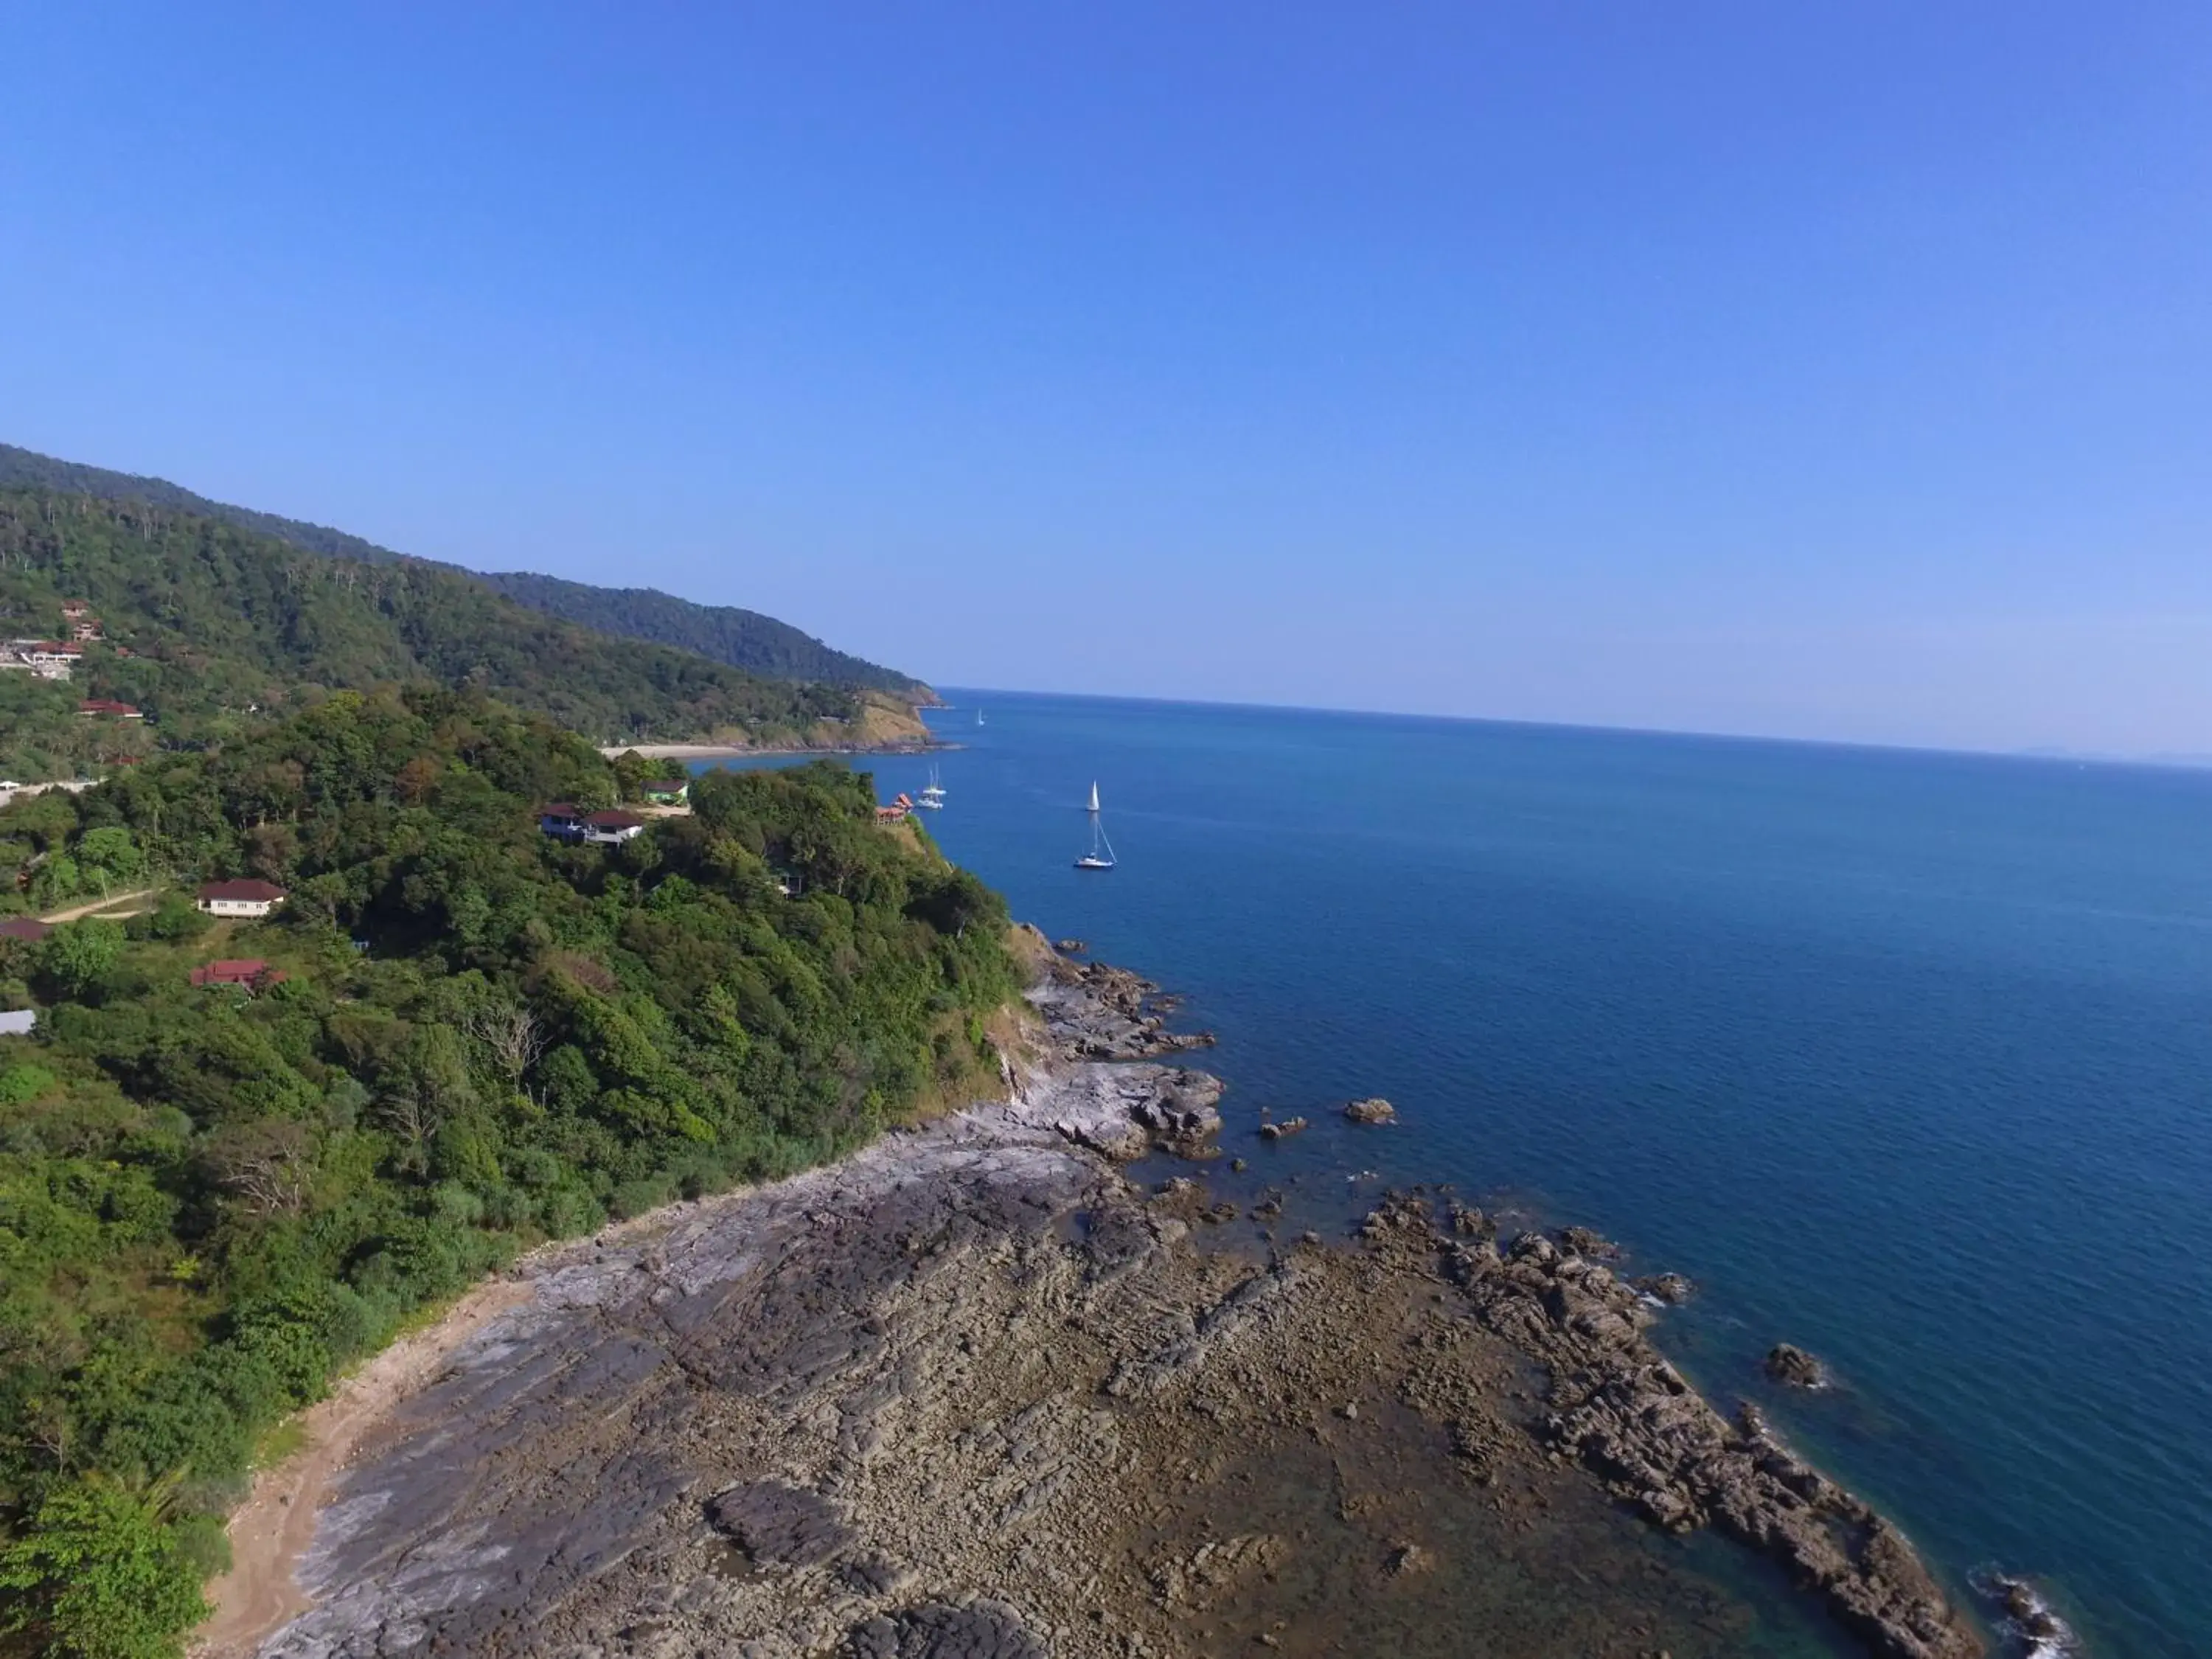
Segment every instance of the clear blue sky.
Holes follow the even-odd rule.
[[[10,9],[0,82],[0,436],[485,568],[524,567],[754,606],[939,681],[1977,746],[2212,752],[2212,7],[2195,3],[1757,3],[568,6],[23,5]]]

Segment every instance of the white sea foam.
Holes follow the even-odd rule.
[[[1999,1626],[2022,1659],[2081,1659],[2086,1651],[2076,1632],[2056,1611],[2047,1598],[2027,1579],[1985,1566],[1969,1576],[1974,1589],[1996,1602],[2004,1613]]]

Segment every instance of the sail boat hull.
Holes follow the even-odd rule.
[[[1114,855],[1110,842],[1106,840],[1100,815],[1100,802],[1097,783],[1093,781],[1086,809],[1090,822],[1093,845],[1090,853],[1075,860],[1074,867],[1079,870],[1104,871],[1114,867]]]

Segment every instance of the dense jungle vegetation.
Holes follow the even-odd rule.
[[[474,576],[521,605],[602,632],[676,647],[765,678],[799,680],[887,691],[905,697],[922,697],[928,689],[911,677],[837,650],[773,617],[737,607],[702,605],[653,590],[607,588],[519,571]],[[0,489],[35,489],[116,502],[131,501],[220,521],[307,550],[371,563],[397,563],[403,556],[343,531],[209,500],[168,482],[63,460],[0,443]],[[434,566],[468,576],[457,566]]]
[[[520,604],[603,633],[670,645],[769,678],[862,687],[918,699],[931,696],[929,688],[909,677],[834,649],[794,627],[748,609],[699,605],[652,589],[602,587],[532,573],[486,573],[478,579]]]
[[[170,1654],[201,1611],[200,1582],[225,1559],[222,1528],[267,1430],[421,1310],[537,1241],[825,1158],[995,1072],[986,1023],[1016,990],[1001,902],[939,855],[917,825],[878,826],[871,780],[833,762],[699,779],[693,810],[617,848],[562,846],[538,834],[534,807],[545,799],[611,803],[617,774],[583,739],[472,690],[421,686],[349,693],[203,752],[161,755],[78,798],[49,793],[0,811],[0,859],[38,871],[60,861],[170,890],[129,921],[78,921],[33,942],[0,939],[0,993],[43,1010],[33,1034],[0,1040],[0,1650],[123,1659]],[[277,882],[289,901],[266,922],[210,922],[189,902],[194,881],[239,875]],[[191,988],[189,970],[214,958],[262,958],[277,971],[250,988]]]
[[[106,634],[66,684],[0,673],[0,773],[22,781],[64,775],[152,751],[155,733],[78,716],[80,698],[116,699],[142,708],[166,746],[235,734],[260,714],[295,708],[325,691],[421,679],[480,690],[604,742],[722,737],[763,743],[830,740],[860,712],[857,696],[847,688],[769,680],[676,648],[601,635],[513,603],[463,573],[415,561],[375,563],[310,553],[217,520],[143,503],[22,489],[0,491],[0,635],[63,638],[60,605],[68,599],[89,600]]]

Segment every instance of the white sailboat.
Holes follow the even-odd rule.
[[[1091,789],[1087,809],[1091,831],[1091,847],[1089,854],[1078,859],[1073,866],[1079,870],[1109,870],[1115,867],[1115,855],[1103,828],[1097,786],[1095,780]]]
[[[975,712],[975,725],[980,727],[985,725],[983,711],[979,706]]]
[[[927,786],[918,793],[915,804],[921,808],[933,811],[943,809],[947,793],[939,781],[938,768],[933,763],[930,769],[930,781]]]

